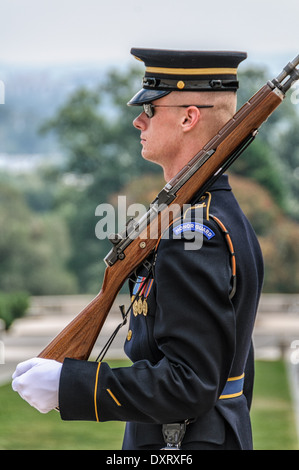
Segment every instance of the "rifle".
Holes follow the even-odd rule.
[[[240,109],[224,126],[190,161],[172,180],[167,183],[154,200],[146,214],[134,225],[128,235],[126,230],[123,234],[111,235],[110,239],[113,244],[113,248],[104,259],[106,266],[102,287],[98,294],[49,344],[38,356],[62,362],[67,357],[83,360],[87,360],[98,337],[115,299],[123,284],[133,271],[154,251],[157,241],[157,237],[151,237],[152,233],[160,235],[168,228],[170,222],[169,217],[171,212],[172,221],[178,215],[183,205],[190,202],[194,196],[204,194],[219,176],[224,173],[227,169],[256,137],[259,128],[262,124],[282,102],[287,92],[295,81],[299,79],[299,54],[294,60],[288,63],[277,77],[267,83],[247,102]]]

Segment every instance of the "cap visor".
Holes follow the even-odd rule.
[[[151,102],[169,94],[172,91],[158,90],[141,89],[127,104],[129,105],[127,106],[141,106],[142,104]]]

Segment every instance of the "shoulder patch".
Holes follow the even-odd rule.
[[[196,232],[203,234],[209,240],[215,236],[215,232],[213,232],[210,228],[205,225],[201,223],[195,222],[185,222],[173,228],[173,232],[175,236],[178,236],[187,231]]]

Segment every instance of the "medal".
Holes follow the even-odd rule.
[[[133,313],[135,317],[142,314],[147,317],[148,311],[148,307],[147,298],[151,290],[154,280],[153,278],[149,279],[146,283],[144,277],[138,276],[137,281],[134,287],[131,299],[132,309]]]
[[[137,310],[138,314],[141,314],[143,310],[143,302],[141,298],[139,298],[137,306]]]
[[[137,316],[138,314],[138,303],[136,299],[133,305],[133,312],[134,316]]]
[[[148,306],[147,301],[148,300],[144,299],[142,307],[142,312],[144,316],[146,316],[148,312]]]

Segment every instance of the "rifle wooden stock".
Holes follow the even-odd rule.
[[[121,287],[129,276],[153,250],[157,242],[157,238],[150,238],[153,228],[160,234],[168,228],[170,212],[173,219],[178,215],[179,209],[184,204],[189,203],[202,189],[206,190],[207,184],[215,178],[215,173],[221,173],[223,167],[230,164],[229,159],[248,137],[252,136],[261,125],[283,100],[284,94],[271,82],[267,83],[251,98],[219,132],[168,184],[168,188],[176,185],[190,169],[197,162],[210,150],[216,150],[187,180],[176,193],[176,196],[169,206],[175,207],[175,211],[161,210],[155,219],[150,221],[151,229],[147,226],[139,236],[131,241],[124,251],[124,258],[116,260],[113,265],[106,268],[103,284],[100,292],[53,340],[39,355],[39,357],[50,358],[62,362],[65,357],[87,360],[96,341],[113,303]]]

